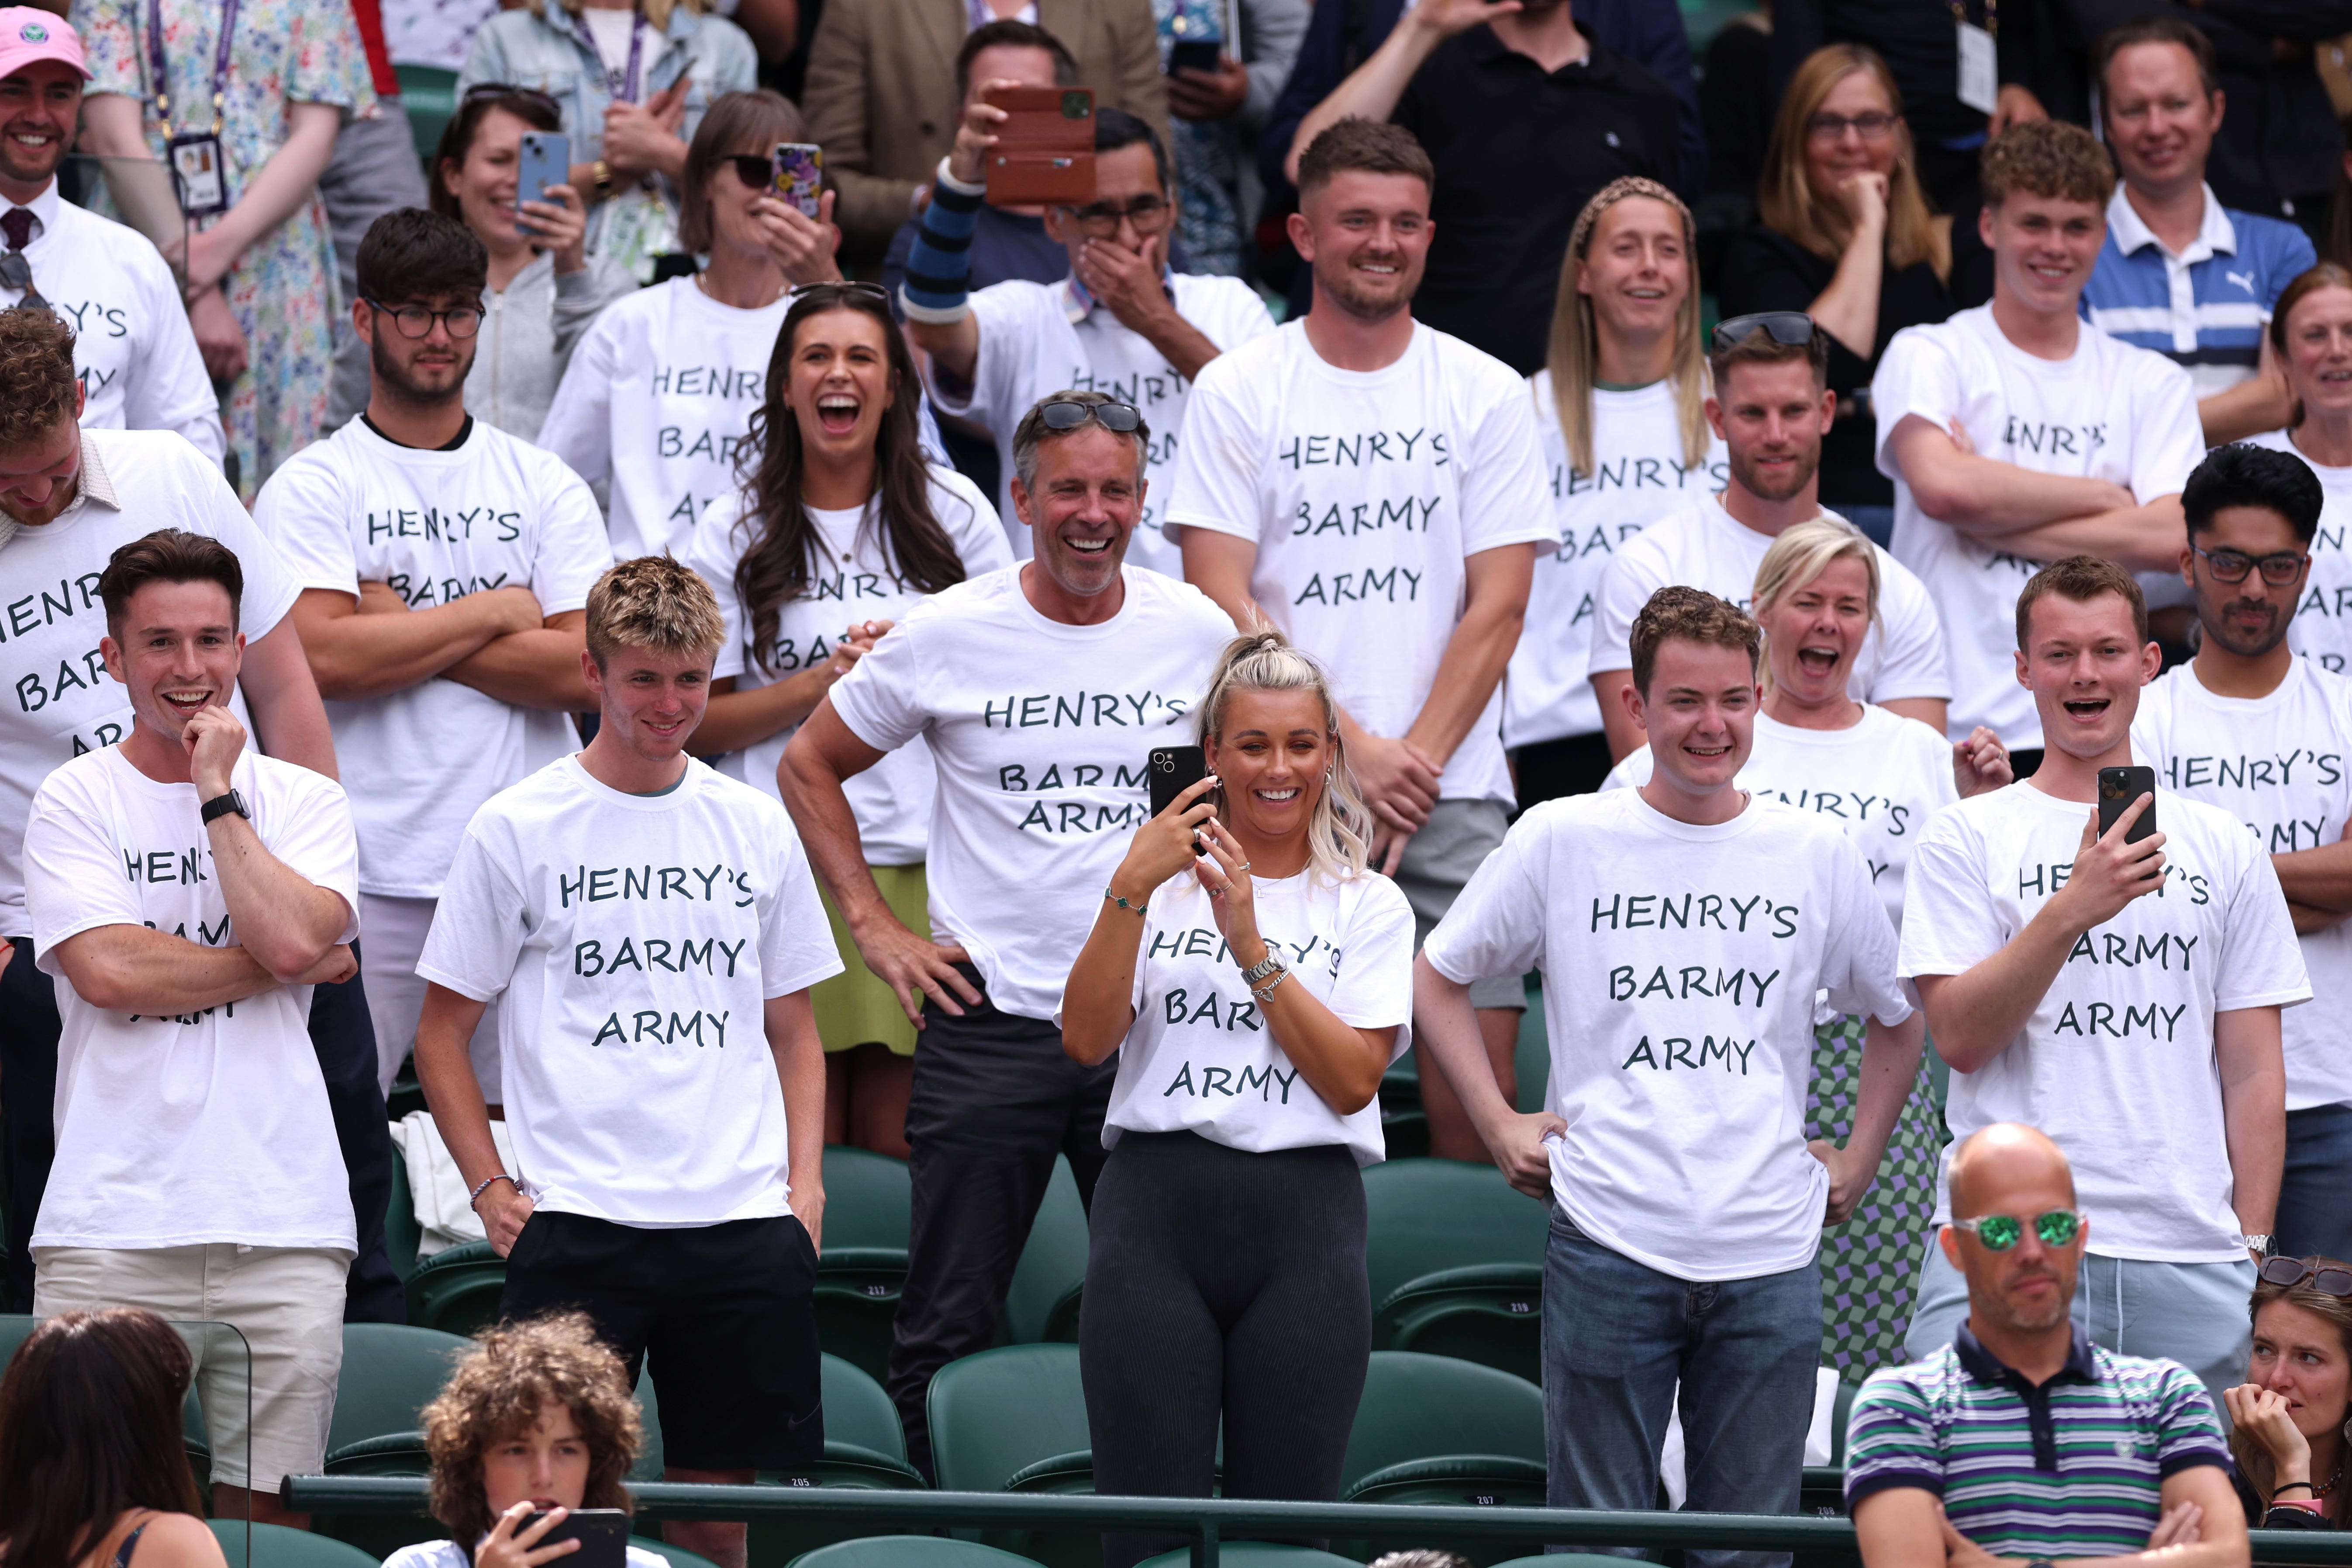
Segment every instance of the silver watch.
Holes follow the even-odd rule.
[[[1263,980],[1277,969],[1284,967],[1282,961],[1274,949],[1269,945],[1266,957],[1257,963],[1243,970],[1242,976],[1247,985],[1254,988]]]
[[[2241,1236],[2242,1244],[2251,1250],[2263,1257],[2268,1257],[2273,1250],[2273,1237],[2269,1234],[2255,1234],[2248,1233]]]

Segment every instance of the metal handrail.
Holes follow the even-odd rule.
[[[643,1513],[657,1519],[782,1519],[874,1527],[875,1534],[903,1525],[927,1530],[950,1526],[1176,1533],[1192,1537],[1192,1568],[1218,1568],[1220,1541],[1259,1538],[1424,1536],[1433,1542],[1537,1539],[1582,1545],[1858,1552],[1853,1525],[1844,1518],[1460,1506],[1299,1502],[1229,1499],[1171,1499],[1055,1494],[721,1486],[651,1482],[629,1485]],[[428,1485],[425,1478],[293,1476],[284,1481],[283,1499],[297,1512],[422,1512]],[[2254,1559],[2264,1563],[2352,1566],[2352,1531],[2252,1531]]]

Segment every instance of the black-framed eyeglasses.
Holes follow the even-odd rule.
[[[762,153],[724,155],[719,161],[731,165],[739,180],[748,188],[763,189],[773,184],[774,163],[771,155]]]
[[[2310,559],[2306,552],[2279,552],[2257,558],[2234,550],[2209,551],[2191,545],[2193,552],[2204,559],[2214,580],[2229,584],[2244,581],[2252,570],[2258,566],[2264,584],[2275,586],[2290,585],[2297,580]]]
[[[2314,1288],[2323,1293],[2340,1298],[2352,1297],[2352,1270],[2335,1266],[2320,1267],[2315,1259],[2305,1259],[2281,1256],[2265,1258],[2258,1269],[2260,1279],[2272,1284],[2292,1287],[2309,1281]]]
[[[54,313],[54,309],[35,287],[29,262],[21,252],[11,250],[0,254],[0,284],[20,292],[22,299],[15,308]]]
[[[561,120],[561,108],[552,96],[541,89],[510,83],[487,81],[475,84],[462,93],[459,100],[461,106],[484,99],[519,99],[542,107]]]
[[[803,296],[815,291],[828,289],[869,296],[882,300],[887,304],[889,300],[888,290],[880,284],[863,280],[837,279],[793,286],[787,292],[788,300],[797,301]]]
[[[436,321],[446,323],[449,337],[459,340],[469,339],[477,334],[486,313],[478,306],[463,306],[436,310],[419,305],[389,306],[373,300],[365,300],[365,303],[380,314],[391,316],[401,337],[419,341],[429,336]]]
[[[1989,1215],[1951,1221],[1953,1228],[1971,1234],[1990,1251],[2006,1251],[2016,1246],[2022,1237],[2027,1221],[2008,1215]],[[2041,1244],[2053,1247],[2070,1246],[2080,1233],[2084,1216],[2076,1209],[2053,1209],[2032,1217],[2031,1223]]]
[[[1776,310],[1745,314],[1718,322],[1713,331],[1713,347],[1719,352],[1728,352],[1759,328],[1768,332],[1774,342],[1788,346],[1809,346],[1814,343],[1818,330],[1812,319],[1802,311]]]
[[[1806,132],[1811,138],[1825,142],[1842,139],[1848,129],[1854,131],[1866,142],[1879,142],[1890,135],[1898,121],[1898,116],[1882,111],[1867,111],[1859,115],[1845,116],[1829,112],[1819,112],[1811,116],[1806,122]]]
[[[1076,429],[1091,420],[1116,434],[1133,434],[1141,425],[1141,415],[1133,405],[1116,401],[1090,404],[1068,399],[1045,402],[1038,409],[1039,419],[1046,428],[1058,433]]]
[[[1123,205],[1108,202],[1098,202],[1083,206],[1065,208],[1083,231],[1103,237],[1116,233],[1122,219],[1132,223],[1139,234],[1155,233],[1165,222],[1171,206],[1163,197],[1147,195]]]

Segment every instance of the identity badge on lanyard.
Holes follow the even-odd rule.
[[[184,213],[191,218],[215,216],[228,207],[222,142],[226,89],[239,0],[225,0],[217,43],[211,96],[213,113],[211,131],[174,133],[161,13],[164,0],[149,0],[146,35],[156,110],[165,136],[167,152]]]
[[[1990,116],[1996,110],[1998,99],[1996,0],[1985,0],[1986,26],[1978,26],[1969,21],[1961,0],[1948,0],[1958,31],[1958,70],[1957,97],[1965,106]]]
[[[605,66],[608,94],[613,100],[634,103],[639,100],[641,58],[646,21],[640,8],[633,14],[625,73]],[[571,15],[575,33],[592,55],[602,64],[604,57],[580,14],[574,10]]]

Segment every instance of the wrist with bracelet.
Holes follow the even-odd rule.
[[[490,1185],[500,1181],[505,1181],[521,1196],[520,1185],[509,1174],[499,1171],[486,1178],[473,1188],[469,1195],[469,1208],[478,1215],[478,1200]]]

